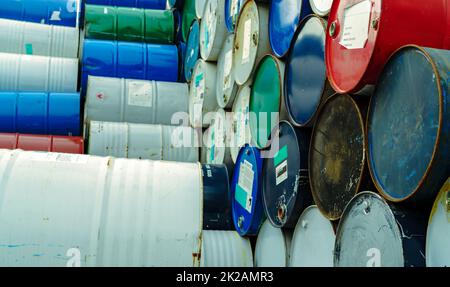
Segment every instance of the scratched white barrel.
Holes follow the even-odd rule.
[[[4,19],[0,19],[0,35],[2,35],[2,41],[0,41],[0,52],[57,57],[70,58],[78,58],[79,38],[79,29],[77,28],[53,25],[49,25]]]
[[[256,243],[255,252],[255,261],[254,263],[256,267],[284,267],[288,266],[289,260],[291,242],[292,236],[292,232],[289,230],[285,230],[272,226],[269,220],[266,220],[261,227],[259,231]]]
[[[251,135],[249,121],[250,118],[249,113],[249,105],[251,90],[249,83],[247,83],[242,86],[238,90],[236,98],[233,105],[232,112],[232,128],[230,134],[230,151],[233,163],[236,163],[237,157],[239,153],[240,148],[246,144],[251,144]]]
[[[125,158],[160,160],[187,162],[196,162],[199,160],[198,149],[198,137],[194,129],[186,126],[174,126],[109,122],[91,121],[88,126],[88,154],[100,156],[111,156]]]
[[[233,104],[235,96],[238,90],[238,86],[235,81],[234,77],[233,54],[234,38],[234,34],[229,34],[223,44],[223,46],[217,62],[217,77],[216,94],[217,100],[219,107],[224,108],[231,108]]]
[[[202,18],[207,1],[208,0],[192,0],[195,1],[195,12],[196,16],[198,19],[202,19]]]
[[[225,0],[207,0],[204,10],[201,23],[200,30],[200,53],[203,60],[210,61],[217,61],[224,41],[225,41],[227,34],[225,23]]]
[[[161,82],[126,79],[89,76],[85,108],[85,123],[91,120],[101,121],[139,123],[150,124],[179,125],[178,121],[172,123],[172,117],[180,112],[184,121],[183,125],[188,125],[188,97],[189,93],[187,84],[183,83]]]
[[[238,85],[242,85],[249,80],[252,76],[256,66],[263,56],[271,53],[268,31],[269,13],[269,7],[264,3],[257,3],[253,0],[248,0],[245,3],[240,13],[235,31],[235,53],[234,51],[235,80]]]
[[[429,267],[450,267],[450,248],[449,244],[450,232],[450,177],[441,189],[437,197],[431,212],[427,228],[426,243],[426,265]]]
[[[209,62],[199,59],[195,65],[189,91],[189,117],[191,126],[195,128],[208,127],[211,118],[206,117],[208,113],[216,111],[218,107],[216,96],[216,79],[217,67],[215,63]]]
[[[202,238],[202,246],[201,267],[253,267],[253,256],[250,242],[248,238],[241,237],[236,231],[216,231],[214,230],[210,231],[204,230]]]
[[[207,144],[202,146],[204,157],[205,163],[214,164],[224,164],[231,168],[233,167],[229,145],[229,137],[231,130],[231,114],[226,112],[222,109],[219,108],[215,113],[211,123],[206,133],[207,139]]]
[[[78,76],[78,59],[52,57],[4,53],[0,53],[0,90],[7,91],[36,92],[77,92]]]
[[[306,208],[300,217],[294,231],[290,252],[290,267],[333,267],[333,256],[335,240],[336,235],[332,224],[328,219],[323,216],[317,206],[311,206]]]
[[[0,150],[0,197],[2,201],[0,208],[0,266],[66,266],[69,262],[83,266],[199,266],[200,242],[202,227],[202,207],[203,203],[201,166],[197,163],[182,163],[163,161],[138,160],[63,154]]]

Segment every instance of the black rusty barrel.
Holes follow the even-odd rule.
[[[364,118],[367,107],[367,99],[360,96],[353,97],[346,94],[335,94],[326,101],[318,113],[316,124],[313,130],[309,155],[309,178],[313,197],[316,204],[324,215],[331,220],[339,219],[346,205],[362,187],[368,187],[365,164],[366,160],[365,152],[366,150],[364,128]],[[358,103],[353,99],[358,97]]]

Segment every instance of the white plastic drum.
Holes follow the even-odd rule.
[[[331,9],[332,3],[333,5],[333,0],[308,0],[310,1],[310,5],[314,13],[318,15],[323,17],[328,16],[329,13]]]
[[[121,122],[172,125],[179,125],[179,120],[172,122],[173,115],[175,119],[184,118],[184,125],[188,125],[188,106],[189,96],[188,85],[184,83],[162,82],[137,80],[89,76],[85,108],[85,123],[92,120],[98,121]]]
[[[231,114],[226,112],[222,109],[218,109],[216,113],[206,134],[208,138],[207,143],[209,145],[203,146],[205,158],[205,163],[214,164],[225,164],[230,167],[232,167],[232,162],[229,145],[229,135],[231,131]]]
[[[429,267],[450,267],[450,247],[449,243],[450,235],[450,177],[442,188],[435,202],[430,216],[427,230],[426,247],[426,265]]]
[[[77,92],[78,78],[78,59],[62,58],[39,56],[15,54],[4,53],[0,53],[0,90],[5,91],[38,92],[55,92],[70,93]]]
[[[225,40],[227,34],[226,30],[225,21],[224,10],[225,0],[208,0],[205,7],[203,16],[200,27],[200,53],[203,60],[210,61],[217,61],[223,44]]]
[[[233,104],[234,99],[238,89],[238,85],[236,84],[234,76],[233,55],[234,38],[234,34],[229,34],[226,39],[223,45],[217,64],[217,79],[216,92],[217,100],[219,107],[224,108],[231,108]]]
[[[196,132],[192,128],[185,126],[174,126],[108,122],[107,122],[90,121],[88,129],[89,133],[88,155],[111,156],[122,158],[129,158],[173,161],[184,162],[197,162],[199,157],[198,152],[198,138]]]
[[[250,120],[249,109],[250,98],[251,90],[249,83],[247,83],[240,87],[233,105],[232,114],[232,127],[230,135],[230,151],[233,162],[236,163],[237,157],[239,153],[240,148],[247,144],[251,144],[251,134],[249,120]]]
[[[200,265],[203,199],[201,166],[197,163],[183,163],[160,161],[121,159],[67,154],[0,150],[0,197],[2,201],[0,208],[0,266],[63,267],[67,266],[98,267],[170,266],[187,267]]]
[[[241,237],[236,231],[217,231],[213,230],[209,231],[205,230],[203,232],[201,262],[201,267],[253,267],[253,256],[250,242],[248,238]]]
[[[194,0],[195,2],[195,13],[197,18],[200,19],[202,18],[204,11],[204,9],[206,5],[207,0]]]
[[[254,263],[256,267],[284,267],[288,266],[290,245],[291,245],[292,234],[290,231],[277,228],[271,225],[270,221],[266,220],[261,227],[258,234],[255,250],[255,261]]]
[[[335,239],[335,232],[332,224],[328,219],[323,216],[317,206],[309,206],[301,215],[295,228],[290,251],[290,267],[333,267],[333,258]]]
[[[191,126],[195,128],[207,127],[212,118],[204,118],[208,113],[216,111],[218,107],[216,96],[216,80],[217,68],[215,63],[207,62],[201,59],[199,59],[196,64],[193,73],[192,79],[190,84],[189,99],[189,115]]]
[[[254,71],[256,65],[265,54],[270,54],[271,50],[269,39],[268,30],[269,9],[267,5],[263,3],[257,3],[253,0],[249,0],[244,4],[237,22],[234,47],[235,46],[234,58],[235,76],[235,80],[238,85],[242,85],[250,79]]]
[[[79,38],[79,29],[77,28],[53,25],[48,25],[14,20],[0,19],[0,34],[2,38],[0,42],[0,52],[33,55],[68,58],[78,58]]]

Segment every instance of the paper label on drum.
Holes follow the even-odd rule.
[[[143,82],[131,81],[128,84],[128,105],[132,106],[147,107],[152,107],[153,101],[152,88],[152,84],[147,82]]]
[[[288,167],[287,163],[288,153],[288,149],[287,145],[286,145],[278,151],[274,158],[275,174],[276,180],[276,184],[277,186],[283,182],[288,178]]]
[[[251,35],[251,31],[252,23],[251,19],[249,19],[245,21],[244,26],[244,36],[243,43],[242,62],[240,63],[244,64],[249,62],[250,51]]]
[[[348,49],[359,49],[364,48],[368,39],[369,27],[370,20],[371,10],[372,5],[370,0],[365,0],[345,9],[344,14],[344,23],[342,29],[342,35],[339,44],[343,46]]]
[[[232,60],[232,52],[230,49],[225,55],[224,63],[224,67],[223,92],[231,87],[232,80],[231,78]]]
[[[252,195],[254,176],[253,167],[251,163],[245,160],[240,164],[238,183],[236,190],[235,197],[239,204],[251,214],[252,199]]]

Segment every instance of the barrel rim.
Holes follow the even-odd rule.
[[[319,109],[317,115],[317,122],[322,115],[323,110],[327,107],[329,103],[340,96],[345,97],[350,100],[351,104],[354,106],[357,113],[360,125],[362,136],[364,137],[363,144],[363,150],[361,164],[360,162],[361,170],[359,177],[361,179],[363,176],[366,168],[365,168],[367,145],[366,146],[367,136],[365,133],[365,126],[363,116],[360,108],[356,102],[349,94],[344,94],[336,93],[327,99],[326,99],[323,104]],[[308,171],[310,188],[311,192],[314,202],[325,217],[331,221],[336,221],[342,218],[344,213],[343,211],[339,217],[334,217],[329,215],[321,205],[315,190],[313,187],[312,172],[312,160],[311,151],[315,149],[313,149],[313,144],[316,137],[315,136],[318,128],[318,124],[315,124],[312,131],[309,149],[308,162]],[[354,196],[358,194],[363,181],[359,180],[355,190]],[[343,210],[345,210],[345,206]]]
[[[377,178],[376,173],[372,164],[369,140],[369,122],[372,112],[373,104],[378,87],[377,85],[373,95],[370,100],[366,118],[365,132],[366,148],[368,167],[371,179],[379,193],[387,200],[396,203],[404,202],[414,197],[423,186],[425,184],[425,180],[429,177],[431,170],[436,159],[437,150],[438,150],[442,132],[443,120],[443,108],[444,97],[441,85],[440,84],[442,78],[434,60],[424,47],[417,45],[405,45],[396,50],[389,58],[381,73],[382,75],[387,70],[388,66],[395,57],[399,56],[401,52],[411,49],[417,49],[431,65],[433,71],[436,76],[436,83],[438,92],[439,106],[439,117],[437,134],[431,158],[423,175],[416,187],[408,196],[401,198],[395,198],[383,190]]]
[[[283,90],[284,94],[283,96],[286,109],[290,122],[296,127],[309,127],[315,119],[319,111],[320,103],[314,114],[303,124],[297,122],[292,114],[291,107],[287,104],[289,103],[287,90],[288,86],[287,79],[286,75],[288,75],[289,63],[291,62],[293,54],[293,49],[297,41],[299,35],[304,25],[312,18],[316,18],[320,21],[323,26],[325,35],[325,43],[326,41],[327,21],[317,15],[311,14],[306,17],[302,20],[297,28],[287,54],[285,65],[285,77],[283,85]],[[322,92],[320,98],[321,103],[325,98],[324,92],[326,88],[326,83],[322,88]],[[327,69],[325,69],[325,79],[329,82],[327,74]],[[326,65],[325,59],[327,55],[324,55],[324,65]]]
[[[322,9],[322,11],[317,8],[315,0],[309,0],[309,1],[311,8],[315,14],[321,17],[325,17],[330,13],[331,9],[331,6],[329,10],[323,11]],[[334,1],[332,0],[332,5]]]

